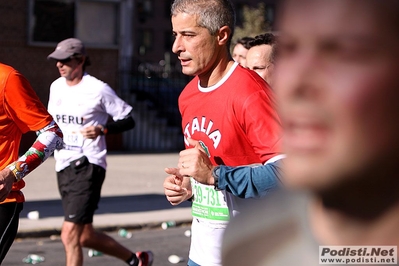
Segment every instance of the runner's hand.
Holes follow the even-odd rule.
[[[192,194],[191,186],[190,181],[188,177],[183,177],[179,174],[179,170],[176,168],[166,168],[164,171],[170,175],[165,178],[163,185],[164,187],[164,192],[168,201],[173,205],[177,205],[185,201],[190,198],[191,198]]]
[[[15,180],[15,177],[11,170],[8,168],[6,168],[0,171],[0,202],[4,201],[10,192],[12,188],[12,186]]]
[[[188,141],[191,148],[188,148],[180,152],[178,165],[179,169],[179,173],[184,176],[189,176],[193,178],[200,183],[208,185],[214,185],[214,179],[212,175],[212,171],[214,167],[208,156],[204,150],[201,146],[198,141],[189,138]]]

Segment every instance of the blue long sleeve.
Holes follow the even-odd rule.
[[[278,161],[264,165],[252,167],[251,166],[231,167],[220,165],[220,172],[218,182],[218,189],[225,190],[240,198],[253,198],[265,196],[269,192],[278,188],[281,184],[280,180],[282,171],[281,168],[282,160],[278,160]]]

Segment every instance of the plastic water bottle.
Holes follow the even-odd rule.
[[[33,220],[38,220],[40,217],[40,213],[37,211],[30,211],[27,215],[28,219]]]
[[[176,226],[176,222],[174,221],[166,221],[168,222],[163,222],[161,225],[161,227],[165,230],[171,227],[175,227]]]
[[[171,255],[168,257],[168,261],[173,264],[176,264],[184,261],[184,258],[176,255]]]
[[[22,259],[22,263],[23,262],[27,264],[37,264],[42,262],[46,260],[45,259],[43,256],[41,256],[34,254],[29,254],[28,256]]]
[[[90,257],[94,257],[101,256],[104,254],[101,252],[93,249],[89,249],[88,252],[88,256]]]
[[[185,236],[187,237],[191,237],[191,230],[186,230],[184,233]]]
[[[118,231],[118,235],[125,238],[130,238],[132,237],[132,233],[123,228],[122,228]]]

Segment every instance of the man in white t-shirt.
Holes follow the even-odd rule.
[[[152,252],[148,251],[134,253],[105,234],[94,230],[92,225],[94,212],[97,208],[106,171],[106,134],[120,133],[133,128],[135,123],[131,113],[133,108],[117,96],[110,86],[85,72],[86,66],[91,65],[83,44],[79,39],[70,38],[60,42],[48,58],[55,60],[61,77],[51,83],[48,110],[64,133],[64,148],[55,153],[57,178],[59,190],[62,198],[64,214],[61,237],[66,253],[66,265],[83,265],[82,247],[88,247],[116,257],[124,261],[129,265],[140,266],[151,265],[153,260]]]

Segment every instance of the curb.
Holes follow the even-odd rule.
[[[162,222],[153,222],[155,223],[137,224],[116,225],[104,226],[95,226],[95,230],[106,232],[113,232],[117,231],[122,228],[135,231],[139,230],[143,230],[160,229]],[[35,238],[50,237],[55,235],[58,236],[62,233],[60,228],[58,229],[42,229],[27,231],[17,232],[16,238]],[[186,220],[176,221],[176,227],[189,226],[191,225],[192,219]]]

